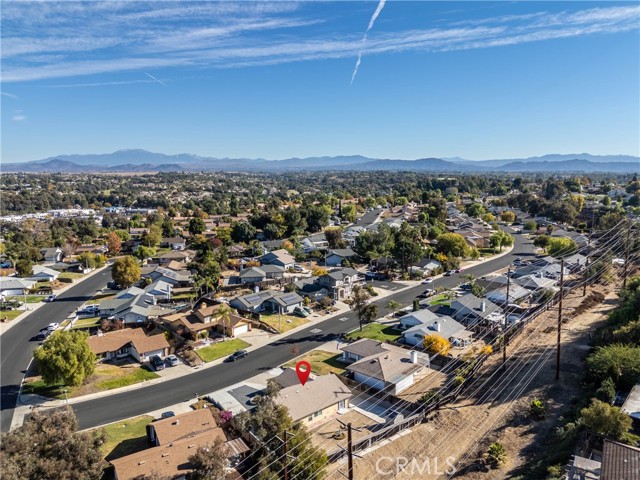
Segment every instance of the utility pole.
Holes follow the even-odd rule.
[[[354,480],[354,472],[353,457],[358,455],[353,454],[352,430],[354,430],[351,423],[346,424],[340,420],[336,420],[341,424],[347,428],[347,449],[340,447],[343,451],[346,451],[348,463],[348,468],[347,475],[345,475],[340,472],[343,476],[349,480]],[[355,431],[361,431],[356,428]]]
[[[503,360],[502,369],[505,370],[506,366],[507,357],[506,350],[507,343],[506,338],[506,333],[508,321],[508,309],[509,301],[510,279],[511,271],[510,266],[507,271],[507,285],[505,305],[504,321],[503,334]]]
[[[583,285],[583,297],[586,296],[587,283],[588,275],[589,260],[590,258],[591,257],[587,256],[585,268],[584,272]]]
[[[560,360],[561,338],[562,315],[563,307],[563,301],[564,291],[563,287],[564,281],[564,258],[561,259],[560,286],[560,295],[558,311],[557,330],[557,351],[556,374],[556,380],[560,379]]]
[[[289,480],[289,452],[287,449],[287,436],[289,432],[288,433],[285,429],[284,434],[284,480]]]
[[[627,284],[628,270],[630,247],[629,241],[630,239],[631,221],[627,218],[627,228],[625,246],[625,258],[623,274],[623,289],[626,289]]]

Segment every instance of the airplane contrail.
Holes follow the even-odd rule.
[[[156,82],[160,84],[165,87],[168,87],[165,83],[161,81],[157,78],[150,74],[145,72],[142,72],[146,75],[152,79]]]
[[[366,42],[369,31],[373,28],[375,22],[384,7],[386,0],[380,0],[370,20],[362,41],[363,47]],[[352,84],[357,74],[359,67],[361,63],[362,55],[362,49],[358,53],[358,57],[356,63],[352,76],[351,83]]]

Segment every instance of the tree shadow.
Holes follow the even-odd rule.
[[[105,456],[105,460],[109,461],[118,458],[138,452],[146,449],[150,447],[150,445],[146,436],[138,437],[124,440],[117,445],[114,449]]]

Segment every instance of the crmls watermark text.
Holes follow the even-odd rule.
[[[455,463],[455,457],[448,457],[444,459],[432,458],[427,457],[420,459],[400,456],[394,457],[383,456],[377,460],[375,466],[377,474],[383,476],[390,476],[401,472],[411,475],[415,475],[418,479],[422,475],[451,475],[456,472]]]

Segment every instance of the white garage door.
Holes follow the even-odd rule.
[[[241,326],[237,326],[234,330],[234,336],[237,336],[248,332],[248,325],[243,325]]]
[[[164,355],[164,351],[165,350],[161,349],[159,350],[158,350],[147,352],[145,354],[147,358],[154,355],[157,355],[162,357]]]

